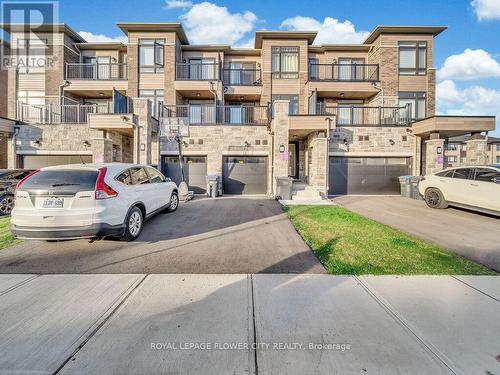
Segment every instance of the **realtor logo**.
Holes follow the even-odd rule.
[[[54,66],[55,59],[49,51],[54,43],[54,33],[58,20],[58,1],[14,1],[4,0],[0,2],[0,17],[4,32],[10,33],[10,45],[3,43],[0,51],[1,63],[1,69],[17,68],[20,73],[37,72],[43,72],[50,69]],[[2,38],[5,39],[5,33]]]

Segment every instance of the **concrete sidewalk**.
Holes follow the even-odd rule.
[[[275,274],[239,275],[195,275],[191,274],[121,275],[0,275],[0,373],[5,373],[152,374],[164,373],[181,374],[357,374],[361,373],[400,374],[500,374],[500,306],[500,277],[436,276],[395,277],[391,276],[343,276]]]

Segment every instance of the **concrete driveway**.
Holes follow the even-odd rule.
[[[104,240],[92,242],[85,240],[54,242],[28,241],[0,252],[0,273],[35,273],[39,274],[62,273],[255,273],[325,273],[324,269],[314,254],[297,233],[277,202],[267,198],[233,198],[205,199],[199,198],[181,205],[176,213],[158,215],[148,221],[138,240],[130,243],[116,240]]]
[[[500,272],[500,218],[464,210],[452,208],[441,210],[429,209],[423,201],[391,196],[345,196],[334,198],[334,202],[360,214],[378,221],[423,239],[431,241],[467,258],[483,264],[495,270]]]

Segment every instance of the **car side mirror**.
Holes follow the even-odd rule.
[[[497,184],[500,184],[500,177],[496,177],[492,179],[493,182]]]

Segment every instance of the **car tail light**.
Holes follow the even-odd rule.
[[[95,190],[95,199],[106,199],[115,197],[119,194],[108,185],[104,182],[104,178],[106,174],[107,170],[108,169],[104,167],[99,169],[98,176],[96,181]]]
[[[18,190],[21,185],[29,178],[40,171],[41,170],[35,170],[33,171],[19,181],[16,186],[16,190]]]
[[[420,181],[423,181],[427,179],[423,176],[421,176],[420,179]]]

